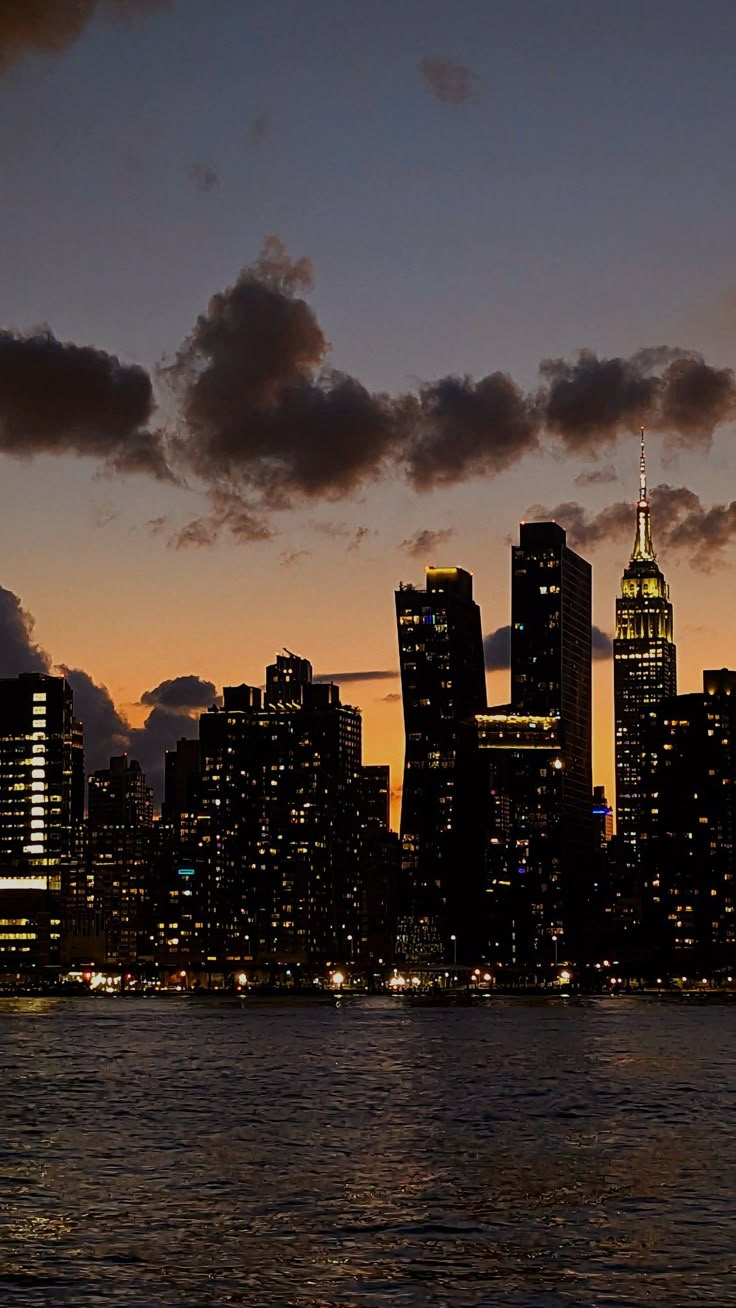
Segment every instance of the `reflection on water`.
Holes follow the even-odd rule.
[[[0,1000],[0,1304],[9,1308],[213,1308],[220,1305],[278,1308],[462,1308],[466,1305],[533,1308],[736,1305],[733,1223],[736,1207],[736,1053],[730,1008],[689,1009],[641,1001],[497,1002],[485,1009],[409,1010],[379,999],[342,1007],[264,1005],[248,1010],[176,1000]]]

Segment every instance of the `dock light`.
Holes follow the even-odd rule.
[[[343,974],[337,970],[333,975],[332,980],[334,985],[338,988],[342,987],[345,979]]]

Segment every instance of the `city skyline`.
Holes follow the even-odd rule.
[[[5,329],[23,333],[46,323],[58,341],[103,349],[153,376],[160,421],[173,419],[175,406],[157,366],[172,363],[211,298],[257,262],[265,237],[278,234],[295,262],[312,259],[315,287],[303,295],[331,352],[322,356],[376,394],[413,395],[440,378],[508,374],[526,398],[551,381],[538,364],[589,350],[610,362],[604,378],[642,399],[643,346],[656,346],[664,369],[675,347],[700,352],[725,386],[725,423],[714,430],[671,404],[648,439],[653,511],[678,617],[679,688],[695,692],[715,646],[725,664],[736,637],[736,618],[718,601],[733,564],[731,390],[734,277],[722,160],[730,154],[732,6],[713,3],[706,31],[685,4],[618,5],[615,13],[571,2],[553,17],[535,6],[497,5],[491,33],[485,6],[421,5],[357,7],[348,23],[340,5],[316,2],[305,25],[298,5],[286,5],[279,20],[265,8],[174,0],[169,5],[130,5],[130,22],[91,21],[44,47],[19,27],[11,44],[0,25],[0,133],[7,183],[0,213]],[[210,509],[205,489],[101,470],[100,462],[71,453],[20,458],[16,437],[4,439],[1,583],[36,617],[38,639],[61,664],[84,669],[138,728],[150,709],[140,698],[175,677],[193,675],[218,686],[256,678],[268,654],[282,646],[307,652],[318,670],[397,674],[354,683],[352,697],[364,708],[366,757],[401,768],[401,717],[390,596],[399,580],[419,581],[424,564],[454,564],[472,571],[487,636],[511,621],[504,542],[536,505],[558,520],[595,568],[594,622],[612,636],[614,596],[630,543],[636,432],[650,414],[630,411],[619,427],[547,437],[507,468],[491,460],[479,475],[418,492],[398,476],[360,485],[344,499],[304,498],[270,516],[271,539],[170,549],[169,539]],[[594,665],[594,776],[613,795],[612,664]],[[489,673],[489,703],[505,700],[508,673]],[[337,611],[359,593],[361,624],[340,624]],[[346,54],[339,67],[331,56],[338,38]]]

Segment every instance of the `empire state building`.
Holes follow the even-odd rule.
[[[643,757],[647,724],[654,715],[655,707],[662,699],[676,694],[676,649],[673,637],[673,612],[667,583],[657,562],[653,544],[646,476],[644,433],[642,428],[641,438],[639,498],[636,507],[636,534],[630,561],[622,576],[621,593],[616,602],[616,628],[614,642],[614,680],[617,834],[637,859],[640,806],[643,797]]]

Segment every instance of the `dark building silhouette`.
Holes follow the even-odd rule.
[[[575,954],[583,947],[587,906],[589,898],[593,842],[591,806],[592,782],[592,658],[591,565],[566,545],[566,533],[556,522],[521,524],[520,544],[512,549],[511,705],[515,713],[559,717],[562,770],[559,821],[560,844],[559,856],[566,952]]]
[[[476,800],[473,717],[487,706],[480,611],[472,596],[472,575],[460,568],[428,568],[425,590],[402,584],[395,595],[405,734],[405,756],[401,816],[402,862],[397,950],[400,956],[412,961],[474,958],[482,890],[482,844],[481,809]]]
[[[393,961],[397,913],[397,898],[400,870],[400,842],[398,834],[390,830],[390,768],[386,765],[367,765],[362,768],[361,789],[361,832],[362,886],[364,917],[365,959],[369,972],[382,973]]]
[[[284,694],[282,668],[277,679],[281,698],[264,707],[260,690],[246,686],[224,688],[224,708],[210,711],[200,718],[201,784],[197,858],[207,885],[207,961],[232,972],[246,964],[323,964],[361,958],[364,952],[360,849],[361,721],[359,710],[342,704],[337,685],[314,685],[305,678],[306,660],[295,660],[302,671]]]
[[[200,784],[200,741],[181,737],[174,748],[165,752],[165,780],[161,819],[155,824],[153,835],[154,907],[150,919],[156,959],[165,973],[202,968],[206,961],[207,886],[197,854]]]
[[[736,670],[705,671],[703,693],[675,696],[657,705],[646,731],[644,775],[646,787],[639,832],[641,857],[645,955],[643,963],[653,970],[708,976],[720,969],[730,972],[736,965],[736,707]]]
[[[676,654],[673,632],[673,611],[666,582],[657,562],[653,545],[646,475],[644,435],[642,430],[640,462],[640,487],[636,510],[636,533],[630,561],[623,573],[620,596],[616,599],[616,628],[613,646],[614,675],[616,797],[617,837],[626,849],[631,881],[637,883],[638,837],[644,788],[643,777],[645,732],[660,701],[677,693]],[[630,889],[629,898],[638,893],[634,884]]]
[[[266,667],[266,681],[265,702],[267,706],[281,705],[287,707],[301,704],[304,688],[312,683],[313,670],[310,662],[286,650],[276,657],[275,663]]]
[[[58,971],[62,912],[62,888],[75,876],[82,849],[84,775],[81,725],[74,720],[72,690],[64,678],[40,674],[23,674],[16,678],[0,679],[0,970],[41,979],[47,971]]]
[[[483,781],[486,822],[484,921],[485,935],[482,959],[490,964],[500,964],[527,972],[565,958],[565,925],[562,876],[562,826],[564,778],[560,717],[550,714],[545,716],[514,713],[505,706],[477,717],[478,765]]]
[[[95,908],[104,913],[107,961],[116,965],[134,963],[139,957],[152,957],[153,947],[147,927],[152,896],[152,857],[153,795],[139,764],[124,755],[110,758],[110,768],[97,771],[89,777],[88,803],[88,840],[87,863],[89,883]]]

